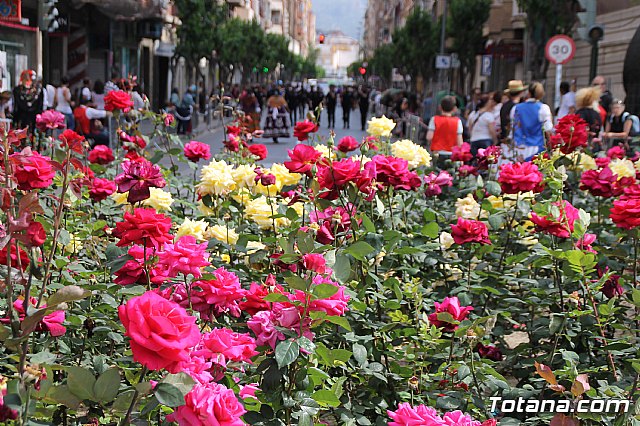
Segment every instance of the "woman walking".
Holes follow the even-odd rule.
[[[596,140],[598,137],[602,128],[602,119],[599,111],[600,106],[599,102],[601,93],[599,87],[588,87],[579,90],[576,94],[575,99],[577,111],[574,113],[584,120],[588,125],[588,133],[590,146],[593,152],[596,152],[608,148]]]
[[[20,80],[20,84],[15,87],[13,91],[13,119],[17,128],[29,127],[29,131],[33,132],[35,128],[36,115],[43,111],[43,103],[44,97],[42,87],[37,84],[34,71],[30,70],[26,70],[21,73]]]
[[[475,158],[479,149],[485,149],[497,142],[497,137],[495,121],[494,108],[496,104],[493,94],[485,94],[480,96],[479,100],[476,107],[477,109],[470,114],[469,120],[471,152]]]
[[[286,101],[278,92],[267,99],[267,112],[264,133],[264,137],[268,138],[272,138],[274,143],[279,143],[278,138],[290,136],[289,129],[291,125]]]
[[[69,81],[67,77],[62,77],[60,87],[57,88],[55,92],[55,98],[54,102],[55,106],[55,110],[63,114],[65,117],[66,129],[75,129],[75,121],[72,108],[73,104],[71,94],[69,87]]]

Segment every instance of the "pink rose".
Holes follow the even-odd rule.
[[[473,418],[468,415],[463,413],[462,411],[456,410],[456,411],[445,413],[442,418],[443,421],[442,426],[481,426],[481,422],[473,420]]]
[[[256,336],[256,342],[258,346],[268,345],[274,350],[277,342],[285,338],[284,334],[276,329],[275,316],[273,312],[265,310],[266,311],[260,311],[253,315],[247,323],[248,327]]]
[[[175,277],[179,272],[186,276],[190,274],[197,278],[202,277],[202,268],[211,265],[208,260],[209,256],[207,252],[207,243],[198,244],[194,236],[188,235],[184,235],[174,244],[166,243],[161,251],[157,254],[159,259],[158,264],[166,266],[169,276]]]
[[[217,328],[203,335],[200,343],[195,353],[208,359],[215,359],[216,355],[220,354],[224,356],[225,361],[243,362],[247,362],[251,363],[251,358],[259,354],[255,350],[256,346],[256,342],[249,334],[243,333],[236,333],[229,329],[225,328]]]
[[[208,160],[211,158],[210,146],[204,143],[196,141],[191,141],[184,146],[184,154],[187,159],[193,162],[197,162],[201,159]]]
[[[542,217],[535,213],[531,213],[531,220],[539,231],[562,238],[569,238],[574,229],[574,222],[579,219],[579,210],[573,207],[568,201],[564,200],[561,202],[554,202],[553,205],[556,206],[559,212],[559,216],[555,217],[550,213]]]
[[[239,396],[243,399],[251,398],[256,399],[257,399],[255,395],[256,391],[259,390],[259,384],[257,383],[251,383],[241,387],[239,394]]]
[[[458,218],[457,223],[450,226],[452,230],[451,234],[456,244],[463,244],[471,242],[477,242],[481,244],[491,245],[491,241],[488,234],[488,229],[485,223],[475,220],[470,220],[462,218]]]
[[[451,297],[446,297],[442,303],[434,302],[435,310],[436,312],[431,314],[428,316],[429,322],[439,328],[441,328],[446,332],[454,332],[458,327],[458,325],[447,321],[438,319],[438,314],[443,313],[448,313],[455,321],[460,322],[466,319],[469,312],[473,310],[473,306],[461,306],[459,299],[455,296]]]
[[[171,414],[167,416],[167,420],[171,422],[176,422],[181,426],[244,426],[245,424],[241,419],[242,415],[246,413],[246,411],[235,395],[234,392],[223,385],[215,383],[207,384],[196,384],[190,392],[185,396],[185,405],[180,406]]]
[[[537,193],[542,191],[543,187],[543,176],[536,165],[530,162],[518,163],[505,164],[501,166],[498,181],[501,185],[502,191],[506,194],[515,194],[519,192],[525,192],[532,191]]]
[[[424,405],[420,405],[413,407],[408,403],[400,403],[395,411],[388,410],[387,413],[393,421],[388,423],[389,426],[436,426],[442,424],[442,420],[435,409]]]
[[[177,373],[176,367],[178,363],[189,360],[189,349],[198,343],[200,339],[200,332],[195,323],[196,318],[188,314],[185,309],[174,302],[169,301],[150,291],[131,299],[125,304],[118,307],[119,317],[126,330],[126,335],[131,339],[130,343],[134,361],[139,362],[151,370],[166,369],[171,372]]]
[[[453,184],[453,179],[450,174],[446,171],[440,171],[437,176],[434,171],[424,178],[426,187],[425,190],[425,195],[430,196],[436,196],[442,194],[442,187],[447,186],[451,187]]]
[[[9,163],[11,164],[12,174],[10,174],[15,180],[19,190],[29,190],[49,187],[53,181],[55,174],[50,157],[43,156],[27,147],[18,153],[11,154],[9,157]]]
[[[315,272],[319,274],[326,274],[326,261],[321,254],[304,254],[303,257],[303,264],[305,268],[311,271]]]
[[[338,288],[337,292],[326,298],[307,301],[307,295],[298,289],[291,299],[298,300],[304,304],[298,308],[304,312],[304,305],[308,304],[307,309],[310,311],[321,311],[331,316],[342,316],[348,309],[348,301],[350,300],[350,296],[344,292],[345,288],[337,283],[328,278],[318,275],[313,278],[313,286],[324,284],[332,285]]]
[[[52,129],[65,128],[65,116],[60,112],[53,110],[47,110],[36,116],[36,128],[42,132]]]

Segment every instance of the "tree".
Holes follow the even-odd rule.
[[[491,0],[451,0],[449,10],[449,18],[447,22],[447,29],[448,35],[453,39],[453,51],[457,53],[461,67],[459,75],[461,89],[465,89],[467,76],[473,78],[473,74],[475,69],[476,57],[484,49],[485,38],[483,35],[483,27],[489,17],[491,5]]]
[[[401,28],[395,31],[393,35],[394,61],[395,65],[402,69],[403,74],[410,74],[412,77],[412,84],[416,84],[418,76],[426,79],[432,74],[435,54],[436,54],[438,43],[438,37],[434,29],[431,14],[419,8],[411,14],[407,19],[406,24]]]
[[[218,0],[174,0],[174,4],[177,10],[177,14],[181,21],[181,25],[177,27],[178,43],[176,47],[175,57],[184,57],[188,68],[196,69],[201,76],[198,64],[202,57],[212,59],[212,53],[221,49],[223,39],[220,34],[220,30],[228,15],[228,11],[226,3],[219,4]]]
[[[266,65],[262,63],[267,58],[265,53],[270,48],[267,44],[266,34],[257,22],[253,21],[249,22],[241,20],[236,17],[225,22],[221,29],[221,35],[224,41],[220,56],[220,62],[226,66],[232,65],[234,69],[239,69],[242,74],[242,83],[247,84],[254,66],[262,70]]]
[[[370,75],[376,75],[380,77],[385,85],[387,85],[391,78],[392,70],[394,66],[395,48],[392,44],[386,44],[380,46],[374,51],[374,55],[369,62],[369,69]]]
[[[527,21],[528,37],[531,45],[530,52],[529,69],[532,73],[533,79],[541,79],[545,78],[548,69],[549,63],[546,59],[544,51],[547,41],[553,36],[559,34],[571,34],[574,26],[577,20],[577,16],[580,6],[577,0],[518,0],[518,4],[527,17]]]

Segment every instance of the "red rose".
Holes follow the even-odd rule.
[[[351,136],[346,136],[341,139],[338,144],[337,147],[338,150],[345,153],[352,151],[358,148],[360,144],[356,139]]]
[[[640,198],[634,197],[624,196],[614,202],[610,212],[610,217],[617,226],[624,229],[632,229],[640,226]]]
[[[117,90],[110,91],[104,98],[105,110],[108,111],[121,110],[126,113],[133,107],[133,102],[129,94],[123,91]]]
[[[559,120],[556,126],[556,135],[559,135],[562,141],[560,145],[561,153],[568,154],[572,152],[577,148],[586,145],[588,141],[588,124],[582,118],[575,114],[571,114],[565,116]]]
[[[58,138],[61,142],[63,147],[66,147],[82,155],[84,149],[83,142],[85,141],[85,137],[80,135],[72,130],[68,129],[61,133]]]
[[[530,162],[519,163],[505,164],[501,166],[498,181],[501,185],[502,191],[507,194],[515,194],[519,192],[525,192],[529,191],[538,192],[542,191],[543,187],[543,176],[536,165]]]
[[[454,161],[469,162],[473,157],[470,148],[470,144],[466,142],[459,146],[454,146],[452,149],[452,153],[451,160]]]
[[[0,265],[7,265],[7,258],[8,248],[11,247],[10,256],[11,260],[11,264],[13,268],[19,268],[24,271],[26,270],[30,262],[28,255],[15,241],[10,244],[8,244],[0,250]]]
[[[45,188],[52,184],[55,173],[51,164],[51,159],[36,152],[32,152],[28,146],[22,152],[11,154],[9,158],[12,167],[13,177],[16,181],[19,189],[24,190],[31,190],[37,188]]]
[[[626,156],[626,152],[625,149],[619,146],[614,146],[607,151],[607,156],[612,159],[622,159]]]
[[[360,174],[360,163],[351,158],[348,158],[333,162],[331,164],[325,163],[318,164],[317,177],[321,189],[328,189],[332,191],[319,194],[321,198],[332,199],[338,198],[338,191],[350,182],[355,182]]]
[[[609,167],[605,167],[599,170],[587,170],[582,175],[580,183],[580,189],[588,191],[593,195],[608,198],[614,196],[614,191],[617,181],[617,175],[614,174]]]
[[[294,136],[300,141],[304,141],[308,139],[310,133],[314,133],[318,131],[318,125],[308,120],[306,120],[301,122],[297,122],[294,127]]]
[[[313,165],[319,160],[322,155],[322,153],[310,146],[302,144],[297,144],[293,150],[288,150],[288,154],[291,160],[284,162],[285,167],[292,173],[306,173],[310,171]]]
[[[268,151],[265,145],[261,144],[255,144],[248,146],[248,148],[249,152],[254,155],[257,156],[259,161],[266,159],[268,155]]]
[[[241,132],[241,130],[239,126],[233,126],[229,125],[228,127],[227,125],[227,134],[236,136],[240,134]]]
[[[469,312],[475,309],[471,306],[461,306],[459,299],[455,296],[452,297],[446,297],[442,303],[434,302],[435,313],[429,314],[428,318],[429,322],[439,328],[441,328],[446,332],[454,332],[458,327],[458,325],[438,318],[438,314],[443,313],[449,314],[457,323],[465,320]]]
[[[392,156],[377,155],[372,158],[372,162],[375,166],[376,173],[375,177],[376,181],[386,186],[391,186],[398,190],[412,190],[419,187],[423,182],[416,173],[408,170],[408,161],[404,159]]]
[[[31,221],[28,226],[26,230],[26,235],[28,243],[31,247],[38,247],[43,245],[46,240],[46,233],[43,226],[40,222],[35,221]]]
[[[568,201],[564,200],[561,202],[554,202],[553,205],[557,207],[559,211],[559,216],[554,216],[550,213],[542,217],[535,213],[531,213],[531,220],[536,226],[537,230],[562,238],[569,238],[574,229],[574,224],[577,219],[579,219],[579,210],[573,207]]]
[[[105,165],[111,163],[115,158],[112,150],[108,146],[104,145],[98,145],[90,151],[88,155],[88,159],[90,163],[95,164]]]
[[[173,240],[173,238],[169,233],[171,226],[171,219],[163,214],[159,214],[153,209],[135,208],[133,214],[125,212],[123,221],[116,223],[116,227],[113,234],[120,239],[116,246],[125,246],[133,244],[160,249],[164,244]]]
[[[93,180],[89,193],[91,199],[96,202],[99,202],[105,199],[116,191],[116,185],[113,181],[106,179],[97,178]]]
[[[488,233],[488,229],[485,223],[475,220],[469,220],[461,218],[458,218],[457,223],[450,226],[452,230],[451,234],[456,244],[463,244],[471,242],[477,242],[481,244],[491,244]]]
[[[481,358],[486,358],[497,362],[502,360],[503,356],[500,350],[496,346],[492,345],[488,345],[486,346],[481,343],[477,343],[475,350],[477,351]]]
[[[117,184],[119,193],[123,193],[128,192],[127,201],[132,204],[150,198],[150,187],[162,188],[167,184],[159,167],[144,158],[134,161],[125,161],[121,164],[123,173],[115,177],[115,183]]]
[[[196,141],[191,141],[185,145],[184,150],[184,154],[189,160],[193,162],[197,162],[201,159],[208,160],[211,158],[210,146],[204,143]]]

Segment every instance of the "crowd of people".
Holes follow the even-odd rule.
[[[114,90],[120,90],[128,93],[131,97],[134,109],[141,110],[148,109],[149,101],[136,83],[136,77],[122,79],[117,73],[113,73],[110,80],[105,83],[97,79],[92,85],[90,79],[85,78],[81,86],[72,91],[68,77],[62,77],[57,85],[43,83],[42,79],[32,70],[25,70],[21,73],[19,81],[12,91],[5,91],[0,94],[0,120],[4,123],[9,123],[16,128],[26,128],[31,131],[36,128],[36,116],[48,110],[54,110],[64,115],[66,128],[71,129],[93,141],[94,145],[109,145],[109,137],[106,122],[111,113],[105,110],[105,95]]]

